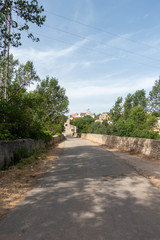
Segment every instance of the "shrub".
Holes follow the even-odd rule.
[[[12,140],[16,139],[16,137],[12,135],[8,129],[1,129],[0,132],[0,140]]]
[[[46,144],[53,138],[52,133],[48,131],[42,130],[38,130],[40,131],[36,131],[34,134],[34,136],[32,136],[34,139],[39,140],[40,140],[40,139],[45,141]]]

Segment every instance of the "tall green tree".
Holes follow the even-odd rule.
[[[45,20],[45,16],[41,15],[44,10],[42,6],[38,4],[38,0],[33,0],[29,1],[25,0],[0,0],[0,45],[2,65],[2,70],[0,78],[0,83],[2,90],[2,97],[6,99],[8,98],[9,73],[9,61],[10,49],[10,45],[17,47],[22,44],[21,43],[21,31],[27,31],[28,35],[28,38],[30,38],[34,41],[39,41],[39,38],[37,38],[32,34],[34,33],[29,32],[29,23],[31,23],[35,24],[40,27],[41,26],[42,26]],[[16,20],[18,19],[16,18],[20,18],[21,22]]]
[[[33,63],[34,62],[28,61],[24,64],[20,64],[19,61],[14,59],[12,54],[11,53],[9,60],[9,71],[8,90],[8,100],[12,98],[13,95],[17,95],[18,93],[21,89],[25,89],[26,90],[30,85],[35,83],[36,82],[40,81],[40,79],[36,73]],[[0,70],[2,70],[2,61],[0,61]],[[3,90],[1,89],[0,88],[0,93],[2,93],[1,91]],[[2,94],[1,95],[1,100],[2,98]]]
[[[148,102],[146,95],[146,93],[144,89],[140,90],[138,90],[134,93],[132,97],[133,97],[133,107],[140,106],[141,106],[145,109],[147,106],[147,100]]]
[[[38,0],[7,0],[1,0],[0,3],[0,14],[1,38],[3,42],[2,48],[6,48],[6,41],[9,40],[9,44],[13,46],[17,47],[22,44],[21,43],[21,31],[27,31],[28,38],[30,38],[34,41],[39,41],[39,38],[34,37],[33,33],[29,32],[29,22],[35,24],[40,27],[44,24],[46,16],[41,15],[44,11],[43,5],[39,5]],[[21,22],[17,20],[17,17],[21,19]],[[10,32],[9,30],[10,27]]]
[[[138,106],[131,108],[130,112],[127,118],[125,120],[124,116],[123,116],[118,120],[116,125],[112,125],[110,126],[111,130],[111,134],[114,135],[121,136],[130,137],[149,138],[158,139],[158,134],[155,130],[154,132],[154,128],[156,125],[157,121],[156,117],[151,115],[151,114],[146,113],[146,112],[142,106]]]
[[[123,104],[122,106],[123,99],[122,97],[118,97],[116,101],[114,106],[113,107],[110,111],[109,114],[111,118],[111,121],[114,123],[112,124],[116,124],[117,120],[118,121],[122,114]]]
[[[34,114],[36,106],[36,103],[34,98],[28,93],[23,89],[21,89],[16,95],[12,95],[12,97],[8,101],[4,100],[4,99],[0,101],[0,139],[7,139],[8,136],[10,138],[8,139],[17,138],[31,138],[35,136],[37,131],[39,131],[40,125],[38,125],[38,122],[33,121],[34,117]],[[6,136],[5,133],[9,133]]]
[[[18,66],[15,71],[14,76],[13,82],[12,84],[14,87],[14,94],[15,94],[21,89],[26,89],[31,86],[30,85],[40,81],[40,79],[36,72],[34,67],[33,62],[29,61],[28,61],[24,64],[18,64]],[[13,94],[13,91],[12,92]]]
[[[19,61],[14,59],[12,54],[10,55],[9,62],[9,75],[8,98],[7,100],[2,98],[0,102],[0,139],[15,138],[32,137],[34,132],[38,130],[38,123],[33,120],[36,107],[36,102],[32,95],[27,92],[27,87],[29,87],[31,83],[33,83],[39,80],[39,78],[37,75],[32,62],[29,61],[25,64],[20,64]],[[1,63],[0,66],[1,68]]]
[[[124,110],[124,118],[127,119],[133,106],[133,96],[129,93],[125,99],[124,106],[123,104]]]
[[[51,131],[55,130],[54,129],[53,125],[58,127],[58,123],[62,123],[65,121],[64,114],[68,112],[68,105],[69,103],[68,98],[65,94],[65,89],[61,87],[60,86],[57,79],[55,78],[51,78],[47,77],[37,86],[37,90],[33,92],[36,96],[38,105],[37,107],[35,116],[38,122],[45,128]]]
[[[146,138],[158,138],[158,134],[153,129],[157,121],[155,117],[145,112],[144,108],[142,106],[138,106],[133,108],[132,108],[129,116],[126,121],[124,125],[123,125],[125,130],[124,135],[125,136],[133,137]]]
[[[160,114],[160,77],[159,80],[156,80],[153,87],[152,88],[152,89],[149,94],[149,102],[150,108],[152,112],[159,112]]]
[[[0,139],[30,138],[38,139],[42,139],[46,140],[46,136],[50,138],[52,134],[59,133],[63,132],[63,126],[66,119],[64,115],[68,110],[68,99],[65,94],[65,90],[59,86],[57,79],[47,77],[44,81],[40,82],[36,90],[32,92],[28,92],[28,87],[33,83],[39,81],[39,77],[37,75],[32,62],[29,61],[25,64],[21,64],[10,56],[10,71],[9,92],[9,96],[8,100],[4,99],[0,100]],[[51,131],[49,133],[45,131]]]

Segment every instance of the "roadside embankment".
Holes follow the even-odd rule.
[[[20,140],[6,141],[0,141],[0,167],[1,169],[4,165],[8,166],[11,163],[15,161],[22,156],[26,157],[31,154],[38,149],[44,149],[46,146],[45,142],[42,140],[24,139],[18,139]],[[54,136],[50,142],[49,141],[48,145],[52,145],[60,142],[64,140],[66,138],[62,135],[60,136]]]
[[[143,138],[122,137],[105,135],[101,134],[83,134],[85,133],[81,134],[81,138],[89,140],[97,143],[102,145],[106,145],[109,148],[114,148],[116,149],[134,153],[139,154],[141,154],[158,159],[160,160],[160,140],[147,139]]]

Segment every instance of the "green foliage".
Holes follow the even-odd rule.
[[[152,112],[160,112],[160,77],[159,80],[156,80],[154,86],[153,85],[152,89],[149,94],[149,98],[150,102],[149,103],[151,111]]]
[[[119,96],[115,103],[115,104],[109,113],[110,118],[109,121],[104,119],[103,123],[97,122],[93,122],[86,126],[82,120],[77,119],[73,122],[76,126],[80,128],[81,132],[86,132],[90,133],[103,134],[119,136],[132,137],[145,138],[156,139],[160,139],[159,133],[155,131],[155,129],[157,122],[156,116],[160,116],[160,111],[154,112],[151,114],[146,113],[148,99],[146,98],[146,94],[144,89],[136,91],[134,94],[128,94],[125,99],[124,104],[122,103],[123,99]],[[156,82],[156,89],[156,93],[159,92],[158,87],[158,82]],[[154,109],[159,109],[159,104],[157,108]],[[154,90],[152,93],[153,94]],[[151,97],[151,92],[150,95]]]
[[[14,84],[15,90],[17,86],[18,89],[17,90],[24,88],[25,88],[38,81],[40,81],[40,80],[37,74],[36,73],[35,69],[34,68],[33,63],[34,62],[28,61],[24,64],[18,64],[17,63],[18,67],[15,71],[15,75]]]
[[[8,81],[8,96],[7,100],[9,100],[11,99],[21,92],[25,92],[30,85],[40,81],[40,80],[34,68],[33,63],[34,62],[28,61],[24,64],[20,64],[18,60],[14,60],[12,53],[9,58],[9,67],[8,72],[9,70]],[[3,87],[2,85],[0,89],[1,99],[3,99]],[[0,64],[0,72],[3,72],[3,64],[1,59]]]
[[[129,93],[125,99],[125,101],[123,105],[124,109],[124,113],[122,114],[124,114],[124,118],[127,119],[130,113],[131,109],[133,106],[133,96]]]
[[[27,1],[21,0],[13,0],[15,1],[9,0],[1,0],[0,3],[1,7],[0,12],[0,26],[1,26],[0,30],[1,34],[1,41],[9,41],[12,46],[18,47],[21,43],[20,38],[21,40],[21,31],[27,31],[28,35],[28,37],[32,39],[34,41],[39,41],[39,39],[34,37],[32,33],[29,32],[29,22],[35,24],[40,27],[41,26],[42,26],[45,21],[46,16],[41,16],[44,10],[42,6],[39,6],[38,1],[38,0]],[[12,16],[11,17],[12,21],[9,21],[9,17],[7,19],[7,25],[10,25],[10,29],[14,29],[14,31],[9,32],[7,27],[6,26],[6,16]],[[21,21],[17,21],[17,17],[21,18]]]
[[[68,110],[68,99],[63,88],[61,88],[59,84],[57,79],[47,77],[47,78],[40,83],[35,91],[31,92],[27,92],[27,88],[33,83],[39,81],[39,78],[36,73],[34,69],[33,63],[29,61],[23,65],[13,59],[13,55],[10,58],[10,78],[9,85],[8,100],[1,98],[0,103],[0,140],[8,140],[20,138],[25,138],[42,139],[48,142],[52,137],[56,133],[62,133],[66,119],[64,115]]]
[[[15,138],[27,138],[31,137],[32,134],[38,127],[37,123],[33,121],[34,110],[32,106],[33,106],[33,103],[29,96],[30,95],[25,92],[21,91],[16,95],[12,97],[9,101],[4,100],[0,101],[0,121],[1,125],[0,125],[2,129],[7,129],[11,134]]]
[[[91,133],[100,134],[104,134],[108,135],[110,134],[110,130],[109,125],[107,127],[103,122],[102,124],[99,122],[92,122],[94,123],[90,123],[92,124],[88,127],[87,132]]]
[[[10,69],[9,58],[10,46],[18,47],[21,43],[21,31],[26,31],[28,34],[28,38],[30,38],[34,41],[39,41],[39,38],[34,37],[34,36],[30,31],[29,33],[30,23],[36,24],[38,27],[42,26],[45,21],[45,16],[41,16],[41,15],[44,10],[42,6],[39,6],[38,0],[26,1],[28,0],[0,0],[0,46],[1,64],[0,64],[2,69],[1,74],[1,98],[7,99],[8,101],[8,95],[10,80]],[[22,70],[25,70],[24,66]],[[20,22],[19,20],[20,17]]]
[[[53,135],[55,136],[61,136],[62,134],[58,132]]]
[[[160,111],[155,111],[157,112],[152,112],[152,116],[159,117],[160,117]]]
[[[112,120],[115,125],[116,123],[119,119],[121,116],[123,107],[122,104],[123,99],[122,97],[118,97],[116,101],[114,106],[113,107],[110,111],[109,116],[110,114],[111,120]]]
[[[35,132],[34,134],[36,135],[32,136],[34,139],[39,140],[40,139],[45,141],[45,143],[48,143],[53,137],[52,133],[48,131],[43,130],[39,129],[41,130]]]
[[[4,128],[0,129],[0,140],[13,140],[17,138],[11,134],[8,129],[2,129]]]
[[[117,123],[117,127],[116,129],[117,131],[115,135],[130,137],[148,138],[152,138],[157,139],[158,137],[158,136],[157,132],[153,131],[153,129],[157,121],[155,117],[151,115],[146,113],[142,106],[139,106],[132,108],[128,117],[126,120],[122,117]]]
[[[80,133],[87,133],[88,131],[88,127],[89,129],[90,124],[94,122],[94,119],[90,116],[86,116],[82,118],[77,118],[73,121],[71,121],[71,124],[76,126],[79,130]]]
[[[125,119],[127,119],[130,113],[131,109],[138,106],[142,106],[145,110],[146,109],[148,100],[146,97],[146,93],[144,89],[140,90],[137,90],[134,94],[130,94],[130,92],[125,99],[125,101],[123,105],[124,110],[123,115]]]
[[[153,130],[157,121],[155,117],[151,115],[146,113],[147,101],[146,94],[144,89],[135,92],[133,95],[129,94],[127,96],[125,99],[123,106],[122,105],[122,98],[118,98],[113,108],[111,109],[110,114],[110,119],[112,123],[110,126],[110,134],[120,136],[134,137],[147,138],[153,138],[157,139],[158,137],[158,133],[154,131]],[[124,110],[125,111],[121,112],[123,108]]]
[[[46,77],[46,79],[42,81],[41,82],[37,87],[37,90],[33,93],[36,97],[37,101],[37,105],[35,113],[35,119],[39,124],[43,126],[44,129],[51,131],[53,135],[57,132],[62,133],[63,129],[64,122],[66,121],[66,117],[63,115],[68,112],[68,105],[69,103],[68,98],[65,94],[65,89],[60,87],[60,86],[57,79],[53,78]]]
[[[133,107],[141,106],[145,109],[147,106],[147,101],[148,101],[146,97],[146,93],[144,89],[140,90],[138,90],[134,93],[132,97],[133,101]]]

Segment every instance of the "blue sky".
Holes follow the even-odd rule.
[[[70,114],[84,112],[89,108],[93,112],[97,114],[110,110],[119,96],[125,98],[128,93],[134,93],[136,90],[145,89],[147,93],[151,90],[155,80],[159,78],[160,72],[160,16],[159,12],[160,8],[160,0],[74,0],[51,0],[45,1],[41,0],[40,2],[44,7],[47,18],[45,24],[40,28],[34,26],[30,27],[35,34],[42,40],[38,43],[34,43],[26,38],[24,33],[22,40],[22,46],[11,50],[15,57],[19,59],[23,63],[28,60],[33,61],[37,73],[42,79],[46,76],[55,77],[59,80],[59,84],[66,89],[66,93],[70,102],[69,108]]]

